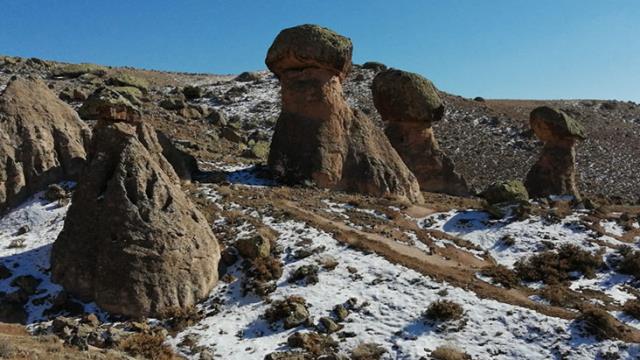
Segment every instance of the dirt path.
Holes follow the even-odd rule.
[[[438,280],[445,281],[460,287],[475,292],[480,298],[490,298],[498,301],[531,309],[546,315],[567,319],[572,319],[576,317],[576,313],[560,308],[537,303],[527,298],[531,293],[525,288],[508,290],[477,279],[475,273],[485,267],[492,266],[493,262],[480,259],[468,252],[451,247],[451,253],[458,256],[445,257],[435,254],[428,254],[412,246],[403,244],[378,234],[371,233],[353,228],[339,221],[329,219],[300,207],[294,202],[287,200],[276,200],[272,205],[287,211],[295,217],[308,222],[314,226],[335,235],[336,239],[357,248],[375,252],[391,261],[408,267]]]

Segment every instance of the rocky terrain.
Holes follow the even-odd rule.
[[[0,56],[0,309],[0,358],[15,359],[303,359],[640,359],[640,223],[640,104],[611,100],[513,100],[467,99],[437,90],[425,79],[417,80],[399,101],[379,88],[375,105],[371,85],[386,67],[380,63],[351,64],[350,40],[311,26],[276,39],[266,59],[271,71],[224,75],[175,73]],[[536,161],[558,172],[541,171],[543,179],[562,180],[561,193],[529,197],[524,181]],[[424,174],[442,173],[435,184],[422,179],[420,185],[457,195],[419,191],[416,177],[423,153],[434,157]],[[555,108],[566,128],[545,128],[549,117],[529,123],[531,110],[544,106]],[[561,146],[564,155],[557,165],[554,146]],[[390,132],[387,122],[404,123]]]

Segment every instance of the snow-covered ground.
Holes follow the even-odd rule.
[[[334,306],[357,298],[357,310],[352,311],[345,322],[343,332],[354,335],[340,340],[340,350],[345,352],[363,342],[375,342],[387,348],[386,359],[419,359],[441,345],[453,346],[470,354],[475,359],[593,359],[605,353],[618,353],[623,360],[640,357],[640,345],[611,341],[598,341],[591,337],[585,337],[574,322],[543,315],[527,309],[487,299],[480,299],[473,293],[446,283],[436,281],[372,253],[366,254],[343,245],[329,234],[300,221],[279,220],[250,208],[243,208],[244,212],[257,218],[280,233],[277,243],[284,250],[280,256],[284,264],[284,272],[270,298],[276,300],[292,294],[305,297],[315,323],[321,316],[330,316]],[[296,331],[309,331],[299,328],[287,330],[272,326],[261,317],[269,305],[254,295],[243,296],[242,281],[244,276],[237,263],[230,271],[237,279],[229,284],[221,282],[202,305],[204,309],[219,306],[219,311],[167,340],[191,360],[199,357],[178,345],[188,336],[198,336],[197,344],[211,349],[218,359],[263,359],[266,353],[286,349],[286,338]],[[62,228],[65,215],[68,207],[42,200],[38,194],[0,219],[0,263],[12,270],[11,278],[0,281],[0,291],[16,290],[9,284],[16,276],[31,275],[40,280],[38,295],[34,295],[28,304],[29,322],[43,320],[43,311],[51,305],[48,301],[36,307],[32,300],[58,293],[62,289],[50,281],[48,268],[51,245]],[[424,226],[457,235],[487,250],[500,263],[511,267],[518,259],[540,250],[539,243],[542,239],[558,243],[571,242],[595,251],[597,247],[589,241],[595,234],[579,224],[579,214],[570,216],[557,223],[550,223],[537,218],[511,222],[490,220],[485,213],[474,211],[452,212],[430,215],[418,222]],[[458,329],[447,329],[425,322],[422,314],[431,302],[444,299],[452,300],[462,305],[466,314]],[[630,279],[616,273],[598,274],[597,279],[577,279],[571,288],[591,287],[603,290],[621,303],[631,296],[620,286]],[[317,265],[326,258],[337,260],[338,266],[332,270],[320,268],[318,284],[288,283],[289,275],[302,265]],[[233,166],[218,164],[217,168],[228,173],[229,181],[239,186],[262,186],[270,184],[257,177],[253,169],[245,165]],[[327,200],[325,204],[328,210],[339,214],[360,211],[383,220],[385,216],[381,213]],[[201,185],[200,191],[219,207],[238,209],[239,205],[225,201],[217,192],[206,185]],[[291,256],[295,251],[309,246],[325,249],[301,260]],[[619,312],[613,315],[634,327],[640,323]],[[500,244],[506,234],[516,239],[515,244],[506,248]],[[9,247],[10,242],[23,238],[24,248]],[[23,235],[16,235],[24,224],[31,229]],[[598,237],[603,241],[617,243],[614,238]],[[96,312],[95,306],[87,304],[85,310]],[[312,245],[304,245],[304,239],[311,240]]]
[[[560,358],[573,359],[591,359],[604,352],[618,353],[624,358],[640,357],[640,346],[609,341],[599,342],[592,338],[583,337],[575,324],[569,321],[542,315],[530,310],[490,300],[478,298],[474,293],[429,279],[410,269],[394,264],[375,254],[365,254],[342,245],[329,234],[297,221],[278,221],[266,215],[257,214],[253,209],[243,209],[248,213],[252,213],[281,234],[276,242],[285,249],[281,257],[285,265],[283,274],[270,298],[279,299],[292,295],[303,296],[310,305],[310,313],[315,320],[323,316],[330,316],[332,308],[352,298],[358,299],[358,304],[368,304],[360,310],[349,315],[343,331],[356,334],[340,343],[341,349],[349,349],[362,342],[374,342],[382,345],[388,350],[387,359],[419,359],[441,345],[450,345],[463,350],[478,359],[512,359],[517,358],[540,359]],[[261,317],[269,305],[254,296],[243,297],[241,286],[243,274],[236,268],[231,271],[238,279],[230,284],[220,284],[212,293],[211,298],[221,306],[219,313],[203,320],[197,325],[177,335],[169,342],[176,347],[187,336],[198,338],[198,345],[211,348],[215,354],[225,359],[263,359],[268,352],[285,349],[287,337],[299,329],[273,328]],[[452,300],[464,306],[466,325],[458,331],[441,331],[423,320],[422,313],[430,303],[442,299]],[[287,280],[290,274],[301,265],[319,264],[322,258],[334,258],[340,264],[333,270],[321,270],[318,283],[313,285],[289,284]],[[302,239],[312,239],[312,247],[324,247],[324,251],[298,261],[289,255],[302,246]],[[341,214],[345,206],[325,200],[329,208]],[[190,355],[186,349],[184,355],[197,360],[197,355]],[[225,206],[218,197],[212,197],[221,206]]]

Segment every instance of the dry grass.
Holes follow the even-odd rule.
[[[558,306],[568,308],[578,308],[582,302],[580,297],[575,293],[564,286],[557,284],[552,285],[547,285],[540,291],[540,295],[549,302],[552,306]]]
[[[180,359],[173,351],[170,346],[166,345],[164,337],[158,334],[150,334],[138,333],[130,336],[123,340],[119,347],[123,351],[132,356],[145,359],[162,360],[175,360]]]
[[[619,263],[617,265],[617,269],[620,273],[631,275],[637,279],[640,279],[640,251],[635,251],[630,247],[626,246],[619,249],[618,252],[621,258]]]
[[[352,350],[351,355],[351,360],[377,360],[382,358],[386,351],[383,347],[377,344],[373,343],[361,343]]]
[[[435,321],[443,322],[456,320],[461,319],[464,313],[464,310],[461,305],[452,301],[448,300],[439,300],[430,304],[426,311],[425,310],[424,316],[429,319]]]
[[[629,300],[625,303],[623,307],[623,311],[627,314],[639,320],[640,320],[640,300],[634,299],[636,300]]]
[[[193,325],[203,318],[203,314],[194,306],[190,306],[186,308],[175,308],[168,310],[161,314],[161,318],[168,319],[165,322],[165,327],[172,333],[176,333],[181,331],[188,327]]]
[[[434,350],[431,354],[431,358],[435,360],[467,360],[472,358],[467,354],[452,347],[446,346],[440,346]]]
[[[519,279],[515,272],[502,265],[496,265],[482,270],[482,274],[490,277],[497,283],[503,286],[508,289],[514,288],[518,287],[519,283]]]
[[[626,328],[619,323],[606,311],[602,309],[592,307],[584,308],[580,316],[575,320],[582,324],[582,328],[599,340],[615,339],[624,340],[625,336]]]
[[[576,271],[581,272],[587,278],[593,278],[597,270],[603,267],[604,263],[600,254],[593,254],[575,245],[569,244],[564,244],[556,251],[549,250],[532,256],[526,259],[518,261],[515,265],[515,269],[519,277],[524,281],[542,281],[547,284],[555,284],[568,281],[570,278],[569,273]]]

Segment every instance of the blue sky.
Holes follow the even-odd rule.
[[[283,28],[305,23],[314,23],[329,27],[352,39],[354,44],[354,63],[376,60],[397,68],[417,72],[431,79],[441,89],[468,97],[481,96],[489,98],[596,98],[640,101],[640,1],[636,0],[422,0],[408,1],[288,0],[284,1],[160,0],[97,1],[63,0],[0,0],[0,54],[42,58],[73,62],[85,62],[193,72],[232,73],[265,68],[264,56],[274,37]]]

